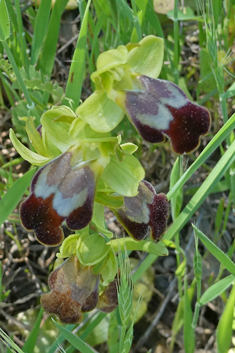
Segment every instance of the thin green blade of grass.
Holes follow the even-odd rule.
[[[192,216],[200,206],[209,194],[216,184],[231,166],[235,159],[235,143],[234,141],[225,153],[213,169],[212,171],[195,194],[186,206],[166,233],[163,239],[171,240],[175,234],[181,230],[185,224],[189,221]],[[159,257],[151,254],[146,257],[133,276],[133,282],[135,283],[152,263]]]
[[[204,293],[200,299],[199,303],[201,304],[199,305],[204,305],[213,300],[227,289],[235,280],[235,276],[233,275],[229,275],[218,282],[209,287]]]
[[[58,37],[59,35],[60,21],[62,14],[68,1],[69,0],[57,0],[55,3],[50,19],[42,51],[38,64],[38,68],[41,69],[42,73],[45,75],[50,75],[52,71],[56,52],[57,46]]]
[[[0,202],[0,225],[3,223],[14,210],[17,205],[20,201],[31,181],[32,177],[36,170],[36,168],[33,168],[33,169],[24,174],[21,178],[16,181],[3,197],[1,201]]]
[[[221,318],[217,327],[216,335],[217,349],[218,353],[227,353],[230,347],[232,335],[233,325],[233,320],[235,301],[235,284],[234,284],[228,300],[227,302]]]
[[[234,113],[231,117],[215,136],[213,138],[195,161],[187,170],[178,181],[170,190],[167,195],[168,200],[170,200],[178,189],[182,187],[193,174],[206,160],[220,145],[231,132],[235,127],[235,115]]]
[[[27,45],[25,36],[25,32],[23,27],[22,12],[21,14],[20,2],[19,0],[15,0],[16,15],[17,19],[18,29],[17,37],[19,42],[20,48],[20,50],[17,50],[18,55],[20,55],[22,60],[22,65],[25,69],[28,74],[29,68],[29,61],[27,51]]]
[[[51,8],[51,0],[41,0],[39,8],[36,17],[34,30],[32,42],[31,57],[31,65],[35,64],[39,56],[43,42],[43,40],[46,34]]]
[[[19,348],[21,347],[18,347],[8,335],[0,328],[0,338],[5,345],[9,348],[11,352],[16,353],[14,352],[21,353],[26,353],[24,352]]]
[[[232,274],[235,275],[235,265],[231,259],[221,250],[202,232],[194,225],[192,225],[195,232],[195,233],[205,246],[212,254],[212,255],[216,257],[219,262]]]
[[[64,342],[65,338],[63,334],[61,333],[56,339],[56,340],[51,346],[47,353],[54,353],[56,350],[58,346],[59,345],[60,345]],[[72,331],[76,326],[76,324],[70,324],[72,325],[67,325],[66,328],[68,331]]]
[[[69,100],[72,100],[73,104],[73,108],[78,107],[81,94],[83,78],[84,74],[85,64],[86,53],[87,41],[88,19],[89,13],[89,7],[92,0],[89,0],[87,4],[82,23],[77,43],[75,51],[73,56],[66,88],[65,98],[63,103],[69,106]]]
[[[193,314],[192,312],[190,299],[188,294],[187,281],[185,276],[185,283],[184,288],[185,286],[184,295],[184,342],[185,352],[188,353],[192,353],[194,352],[195,344],[195,335],[194,330],[192,326],[193,318]]]
[[[1,0],[0,3],[0,41],[5,41],[10,35],[10,24],[8,11],[5,0]]]
[[[70,344],[74,346],[77,350],[81,351],[81,353],[97,353],[97,351],[95,350],[87,344],[80,338],[76,336],[71,332],[65,328],[63,327],[54,320],[53,320],[55,325],[56,325],[59,330]]]
[[[140,10],[142,10],[144,15],[143,15],[145,20],[149,22],[156,32],[157,35],[163,38],[164,38],[164,36],[162,28],[159,20],[157,15],[154,11],[153,9],[153,5],[151,1],[136,0],[136,4]]]
[[[28,337],[22,349],[26,352],[30,352],[32,349],[33,346],[34,348],[38,337],[40,326],[43,314],[43,308],[41,308],[39,312],[38,316],[33,328]]]

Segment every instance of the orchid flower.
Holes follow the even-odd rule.
[[[119,124],[125,114],[144,140],[153,143],[165,142],[165,136],[170,139],[172,148],[177,154],[189,153],[198,148],[200,137],[208,133],[210,126],[210,116],[208,110],[189,101],[184,92],[176,85],[168,81],[157,79],[161,70],[163,62],[163,40],[153,36],[147,36],[137,44],[122,45],[99,55],[97,62],[97,70],[90,76],[96,87],[95,92],[82,104],[77,108],[76,113],[83,121],[88,123],[95,131],[109,132]]]

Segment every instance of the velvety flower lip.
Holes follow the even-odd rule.
[[[59,245],[63,240],[63,233],[61,225],[64,220],[68,227],[73,230],[79,230],[87,226],[90,222],[92,217],[95,189],[95,176],[88,163],[82,166],[71,166],[71,162],[72,152],[66,152],[61,155],[50,162],[40,169],[35,175],[31,184],[31,194],[22,204],[20,208],[20,213],[23,226],[28,230],[34,230],[38,241],[46,245],[53,246]]]
[[[99,283],[99,275],[94,275],[90,267],[81,267],[80,263],[76,256],[72,256],[66,260],[63,264],[53,271],[49,277],[49,281],[48,282],[51,292],[42,295],[41,299],[41,303],[43,307],[48,313],[52,313],[58,315],[61,322],[68,324],[81,322],[83,317],[82,313],[88,311],[92,310],[97,306],[99,295],[98,291]]]
[[[133,197],[125,197],[123,206],[117,210],[113,210],[117,217],[128,233],[130,235],[136,240],[140,240],[144,239],[147,235],[150,228],[150,234],[153,240],[159,240],[163,234],[167,225],[168,211],[168,202],[166,196],[163,194],[156,194],[154,187],[147,181],[143,180],[139,185],[138,192],[137,196]]]
[[[125,110],[127,115],[138,131],[141,136],[147,141],[153,143],[159,143],[165,141],[165,136],[169,137],[174,151],[179,154],[191,152],[197,148],[200,142],[200,137],[208,133],[210,126],[210,114],[206,109],[195,104],[189,101],[187,97],[181,89],[173,83],[164,80],[149,78],[151,77],[138,75],[135,78],[136,89],[120,91],[117,94],[116,102]]]

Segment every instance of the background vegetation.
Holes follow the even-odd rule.
[[[234,242],[235,228],[235,146],[234,137],[235,117],[233,113],[235,101],[234,62],[235,0],[202,1],[108,0],[79,1],[57,0],[51,10],[51,0],[36,2],[14,0],[0,0],[0,150],[0,257],[1,263],[0,300],[1,352],[93,352],[119,352],[119,335],[123,338],[122,352],[186,352],[235,352],[234,319],[235,285]],[[119,290],[120,310],[107,315],[94,311],[86,315],[82,324],[64,326],[59,324],[40,309],[39,300],[41,294],[47,290],[47,277],[53,266],[57,249],[44,247],[36,242],[32,234],[25,231],[20,224],[18,203],[27,192],[34,171],[15,151],[9,139],[9,130],[11,126],[23,143],[29,145],[24,123],[30,115],[34,117],[35,126],[39,126],[41,113],[55,105],[77,105],[92,93],[93,87],[89,77],[95,69],[95,63],[99,53],[129,42],[136,42],[149,33],[164,38],[165,46],[165,61],[160,77],[178,84],[190,99],[206,107],[211,113],[212,123],[210,132],[202,141],[198,150],[192,154],[179,157],[172,153],[168,144],[151,146],[142,140],[125,119],[118,131],[126,139],[139,145],[137,155],[146,170],[146,177],[155,187],[157,192],[165,192],[171,204],[169,226],[164,237],[169,249],[169,256],[162,258],[137,252],[130,254],[130,265],[123,263],[123,281]],[[118,235],[125,234],[113,215],[107,212],[107,227]],[[79,75],[79,80],[72,81],[71,76],[75,70]],[[133,307],[134,315],[128,308]]]

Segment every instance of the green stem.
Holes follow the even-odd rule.
[[[175,83],[178,84],[179,74],[178,68],[179,62],[179,35],[178,16],[178,0],[175,0],[174,9],[174,73]]]
[[[120,239],[115,239],[108,242],[112,247],[114,251],[114,252],[123,251],[126,249],[128,251],[140,250],[141,251],[147,252],[147,253],[159,256],[165,255],[169,254],[165,246],[162,242],[158,243],[156,243],[147,240],[137,241],[131,238],[118,238]]]

